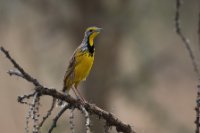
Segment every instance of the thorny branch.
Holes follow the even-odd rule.
[[[197,64],[196,59],[194,55],[190,45],[191,45],[189,41],[184,35],[182,32],[182,30],[180,24],[180,12],[181,4],[182,6],[181,0],[176,0],[176,7],[175,20],[175,24],[176,32],[182,40],[185,45],[186,48],[189,54],[190,58],[191,59],[194,70],[198,77],[199,82],[200,80],[200,74],[199,69]],[[197,90],[196,105],[195,109],[196,113],[196,121],[195,119],[196,128],[195,133],[199,133],[200,131],[200,85],[198,85]],[[199,10],[198,19],[198,33],[197,31],[198,37],[198,41],[199,49],[200,51],[200,12]]]
[[[65,111],[66,110],[71,107],[75,108],[81,111],[82,110],[81,107],[82,107],[91,115],[95,115],[96,117],[104,119],[107,124],[111,127],[116,127],[117,132],[130,133],[137,133],[131,128],[133,127],[127,124],[126,124],[120,120],[115,116],[109,112],[105,111],[97,106],[93,104],[89,103],[84,103],[79,100],[75,99],[68,95],[66,95],[57,91],[56,89],[48,88],[41,85],[36,79],[31,76],[26,72],[25,72],[23,68],[19,66],[19,64],[10,56],[9,52],[2,47],[0,47],[0,51],[2,51],[9,61],[13,64],[14,68],[18,70],[20,75],[16,74],[11,71],[9,73],[11,72],[11,76],[13,74],[16,76],[22,77],[26,80],[34,85],[35,87],[34,92],[36,93],[32,93],[32,94],[20,97],[18,97],[18,101],[21,103],[24,103],[23,100],[28,98],[35,97],[33,96],[37,93],[39,97],[47,95],[48,96],[64,101],[68,103],[57,115],[54,119],[51,128],[49,129],[49,133],[56,127],[56,123],[59,118]],[[31,117],[30,112],[28,114],[27,125],[28,127],[28,119]],[[37,125],[39,131],[39,125]]]

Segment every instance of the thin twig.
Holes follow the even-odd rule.
[[[28,104],[30,103],[24,101],[24,99],[30,99],[32,96],[33,98],[36,92],[34,92],[32,93],[27,95],[19,96],[18,95],[18,99],[17,99],[19,103],[31,105],[32,104]]]
[[[104,126],[104,133],[109,133],[110,126],[109,126],[107,122],[106,122]]]
[[[71,106],[69,103],[68,105],[64,105],[66,106],[61,109],[61,110],[56,116],[53,120],[53,122],[48,132],[49,133],[51,133],[56,126],[57,126],[57,122],[58,120],[65,111],[71,107]]]
[[[36,79],[32,77],[27,73],[26,73],[22,67],[20,67],[18,63],[10,56],[9,52],[2,47],[0,47],[0,50],[6,55],[7,59],[11,60],[10,61],[16,69],[20,71],[24,78],[25,79],[30,82],[34,84],[36,86],[41,86],[41,85]]]
[[[188,39],[183,35],[180,25],[180,12],[181,4],[181,0],[176,0],[176,7],[175,22],[176,32],[182,40],[185,45],[186,48],[189,54],[190,58],[191,59],[194,70],[197,75],[199,82],[200,80],[200,74],[199,69],[197,64],[196,59],[190,46],[191,45]],[[198,133],[199,133],[200,119],[199,120],[200,110],[200,86],[196,87],[198,88],[197,92],[196,105],[195,109],[196,113],[196,118],[195,122],[196,126],[195,132]],[[198,22],[198,34],[197,32],[198,36],[199,49],[200,51],[200,13],[199,11]]]
[[[32,110],[31,114],[33,121],[33,133],[38,133],[38,123],[39,109],[39,100],[40,100],[38,92],[36,92],[33,98],[33,100],[31,110]]]
[[[196,101],[196,105],[195,109],[196,113],[196,121],[195,119],[196,128],[195,133],[199,133],[200,131],[199,127],[200,129],[200,85],[198,85],[197,88],[198,88]]]
[[[25,132],[28,133],[29,133],[29,119],[31,118],[31,114],[32,110],[31,111],[32,107],[30,103],[28,112],[26,118]]]
[[[80,106],[82,112],[84,113],[85,119],[86,133],[91,133],[90,128],[90,121],[89,114],[83,106]]]
[[[197,31],[198,37],[198,41],[199,51],[200,53],[200,0],[199,2],[199,7],[198,20],[198,33]]]
[[[16,76],[24,78],[24,77],[20,71],[16,70],[10,69],[7,73],[11,76],[15,75]]]
[[[47,113],[43,118],[38,127],[40,129],[46,120],[51,114],[51,113],[55,106],[56,100],[57,99],[53,98],[51,106]]]
[[[196,60],[196,59],[190,46],[191,45],[189,39],[186,38],[182,32],[180,24],[180,12],[181,4],[181,0],[176,0],[176,7],[175,20],[175,24],[176,32],[182,40],[185,45],[186,48],[189,54],[190,59],[191,59],[194,70],[197,75],[197,76],[200,81],[200,74]]]
[[[69,120],[71,133],[75,133],[75,125],[73,121],[74,121],[74,115],[73,111],[74,113],[74,108],[72,108],[70,112],[70,115]]]

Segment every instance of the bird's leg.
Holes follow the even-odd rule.
[[[74,93],[75,94],[77,99],[80,99],[76,91],[74,86],[73,85],[72,89]]]
[[[80,98],[81,98],[82,102],[86,103],[86,101],[79,91],[77,87],[75,87],[75,89],[78,93]]]

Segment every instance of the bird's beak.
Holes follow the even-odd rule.
[[[102,30],[102,28],[98,28],[97,27],[96,32],[99,32],[99,34]]]

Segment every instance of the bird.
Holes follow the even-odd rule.
[[[81,94],[78,89],[78,84],[79,86],[80,82],[86,80],[87,76],[88,76],[93,65],[95,53],[94,39],[98,36],[102,29],[95,26],[91,26],[93,27],[88,27],[85,31],[84,37],[81,44],[78,47],[74,52],[71,57],[69,63],[69,64],[65,73],[64,79],[62,92],[66,93],[68,96],[69,94],[70,89],[72,89],[77,97],[84,102],[86,101]],[[78,95],[77,93],[78,91]]]

